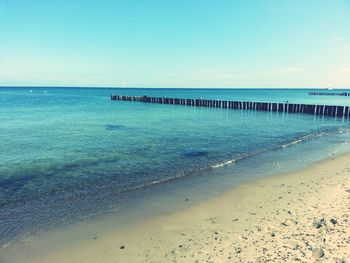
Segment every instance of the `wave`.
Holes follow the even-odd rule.
[[[318,138],[340,134],[345,133],[350,133],[350,128],[341,127],[334,129],[327,129],[309,134],[303,134],[295,137],[276,146],[267,147],[263,148],[250,152],[238,155],[232,158],[202,167],[196,170],[186,171],[178,173],[172,176],[148,182],[138,185],[126,187],[117,193],[127,192],[148,187],[159,184],[166,183],[188,176],[199,174],[202,172],[213,170],[234,164],[241,160],[253,157],[260,154],[266,153],[272,151],[276,151],[290,147],[302,143],[313,140]]]
[[[294,146],[295,145],[318,138],[334,135],[343,133],[350,132],[350,128],[338,127],[339,128],[327,129],[314,132],[310,134],[302,134],[291,139],[274,146],[261,148],[254,151],[241,154],[221,161],[196,168],[178,172],[172,175],[168,175],[165,177],[146,182],[133,184],[120,188],[116,189],[114,184],[107,186],[103,183],[99,188],[98,184],[94,184],[94,190],[100,190],[107,195],[116,196],[125,192],[130,192],[134,190],[141,189],[164,183],[168,183],[175,180],[189,176],[194,176],[198,175],[228,166],[233,165],[242,160],[253,157],[260,154],[266,153],[271,151],[275,151]],[[14,200],[0,200],[0,208],[19,202],[28,202],[28,195]],[[75,184],[71,189],[65,188],[65,193],[70,192],[69,190],[78,194],[81,192],[86,193],[86,188],[78,189]],[[59,191],[55,191],[55,195],[60,193]]]
[[[215,169],[216,168],[217,168],[229,165],[236,162],[238,160],[236,159],[233,159],[229,160],[216,164],[210,166]]]
[[[319,138],[334,135],[350,132],[350,128],[345,128],[341,127],[343,128],[329,129],[330,130],[317,131],[313,133],[309,134],[305,134],[298,136],[295,137],[288,141],[282,143],[276,146],[262,148],[248,153],[242,154],[231,159],[225,160],[221,162],[213,164],[209,166],[214,169],[219,168],[233,164],[240,160],[255,156],[259,154],[266,153],[266,152],[275,151],[290,147],[304,142],[313,140]]]
[[[326,129],[308,134],[301,134],[274,146],[262,148],[214,163],[203,166],[198,169],[193,169],[180,172],[164,178],[153,180],[139,184],[130,185],[117,190],[113,184],[100,186],[96,184],[94,189],[94,193],[86,194],[84,190],[71,189],[71,191],[66,190],[64,196],[60,193],[51,196],[43,202],[41,200],[24,198],[24,199],[11,200],[4,203],[0,203],[0,208],[5,208],[15,219],[18,212],[25,214],[27,213],[32,215],[19,222],[15,220],[0,228],[0,251],[2,244],[6,245],[11,238],[14,238],[22,232],[30,231],[29,232],[33,233],[43,228],[46,223],[48,228],[50,224],[58,225],[67,223],[76,218],[80,218],[92,211],[97,214],[105,207],[112,207],[118,203],[114,197],[130,192],[161,185],[192,176],[200,176],[207,172],[222,168],[226,166],[233,165],[241,160],[253,157],[260,154],[280,150],[319,138],[341,134],[350,132],[350,128],[338,128],[334,129]],[[108,200],[99,206],[95,207],[95,204],[103,199]],[[9,218],[5,211],[0,218],[0,220],[5,217]],[[27,227],[32,226],[28,231]],[[57,217],[59,221],[55,222]],[[16,202],[19,206],[15,206]]]

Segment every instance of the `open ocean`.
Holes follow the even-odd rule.
[[[149,89],[57,88],[3,88],[0,94],[0,246],[18,238],[47,229],[106,214],[120,212],[135,200],[142,200],[144,191],[150,196],[155,192],[160,193],[172,185],[178,185],[172,191],[193,185],[209,183],[218,192],[247,179],[279,172],[283,172],[306,166],[329,155],[348,151],[350,147],[350,121],[345,119],[301,114],[293,114],[170,105],[153,104],[110,100],[110,94],[162,96],[173,97],[279,102],[337,105],[350,105],[350,97],[330,96],[309,96],[306,89]]]

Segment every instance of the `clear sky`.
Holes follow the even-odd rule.
[[[350,87],[350,0],[166,0],[126,0],[122,1],[94,0],[0,0],[0,85],[106,86],[169,87],[325,87],[329,85],[336,87]]]

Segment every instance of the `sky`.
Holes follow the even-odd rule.
[[[350,0],[249,0],[134,0],[122,1],[100,0],[51,0],[0,0],[0,86],[28,85],[33,86],[101,86],[144,87],[326,87],[350,87]]]

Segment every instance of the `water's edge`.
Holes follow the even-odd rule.
[[[243,183],[260,179],[267,176],[278,176],[286,173],[295,172],[317,164],[331,158],[345,154],[350,153],[350,144],[344,143],[341,148],[338,145],[332,148],[313,150],[309,152],[305,152],[304,158],[305,162],[300,163],[298,152],[302,151],[296,147],[302,148],[316,142],[318,140],[342,134],[342,130],[329,131],[331,132],[316,133],[312,135],[305,135],[287,142],[277,147],[268,148],[239,157],[239,158],[227,160],[221,163],[211,165],[196,174],[188,174],[185,176],[179,176],[163,182],[157,182],[133,189],[133,197],[129,199],[125,199],[125,206],[109,211],[105,214],[99,214],[93,215],[87,218],[81,218],[77,221],[68,222],[68,224],[57,224],[45,229],[41,229],[32,233],[9,240],[2,244],[1,249],[5,249],[10,246],[15,246],[29,240],[39,238],[46,233],[65,231],[70,228],[69,232],[74,233],[74,226],[82,224],[93,225],[92,229],[101,233],[108,232],[112,229],[126,228],[145,220],[165,214],[173,213],[188,208],[217,197],[237,187]],[[270,162],[275,159],[275,153],[281,154],[281,161],[286,162],[282,164],[275,164]],[[256,166],[255,171],[259,170],[260,174],[254,174],[249,166],[256,161]],[[237,173],[242,173],[239,178],[235,178],[231,177],[233,169]],[[251,173],[243,174],[248,171]]]

